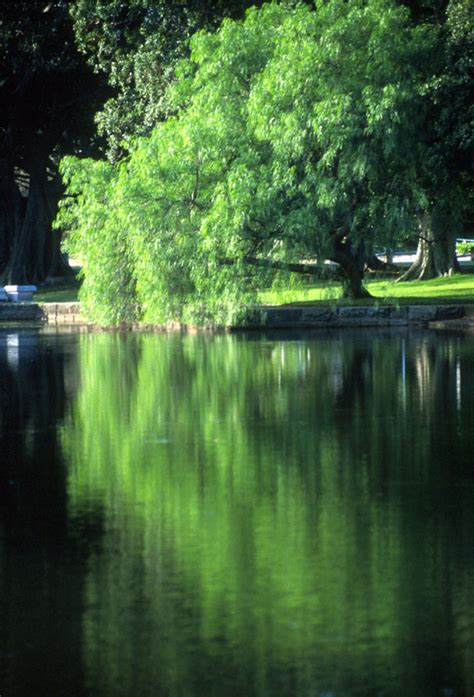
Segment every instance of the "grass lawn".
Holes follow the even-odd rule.
[[[392,280],[370,280],[365,284],[377,303],[388,304],[474,303],[474,274],[461,274],[450,277],[443,277],[425,281],[418,281],[398,283]],[[260,293],[260,301],[264,304],[272,305],[289,304],[325,304],[335,302],[340,302],[344,304],[352,304],[347,299],[341,300],[341,286],[335,283],[322,282],[302,288],[289,290],[280,290],[264,291]],[[374,304],[374,299],[365,299],[351,302],[358,305],[369,305]]]
[[[78,293],[80,285],[76,280],[72,279],[71,280],[60,284],[48,285],[40,287],[34,297],[34,302],[51,302],[55,303],[60,302],[74,302],[78,300]]]
[[[465,273],[446,278],[439,278],[427,281],[397,283],[392,280],[369,280],[366,285],[369,291],[375,299],[367,299],[351,302],[358,305],[370,305],[375,302],[387,304],[474,303],[474,273]],[[270,305],[293,304],[324,304],[342,302],[347,305],[351,303],[346,299],[340,301],[341,287],[338,283],[321,282],[295,289],[262,291],[259,295],[260,303]],[[37,302],[72,302],[77,300],[79,283],[73,279],[65,283],[40,287],[33,300]]]

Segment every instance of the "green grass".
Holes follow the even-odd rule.
[[[446,278],[438,278],[427,281],[419,281],[400,283],[390,280],[369,280],[366,285],[374,299],[366,299],[351,302],[358,305],[370,305],[376,302],[387,304],[419,304],[442,303],[474,303],[474,274],[460,274]],[[341,300],[341,284],[321,282],[301,289],[264,291],[260,293],[260,301],[264,304],[272,305],[291,304],[325,304],[335,302],[343,302],[348,305],[347,299]]]
[[[386,304],[474,303],[474,274],[461,274],[446,278],[438,278],[433,280],[402,283],[397,283],[392,280],[369,280],[366,285],[369,291],[374,297],[376,302]],[[259,296],[261,303],[270,305],[293,304],[326,304],[336,302],[348,303],[347,299],[341,300],[341,284],[326,282],[319,282],[312,285],[294,289],[282,289],[266,291],[262,291]],[[78,300],[79,283],[73,279],[62,284],[41,287],[35,295],[34,300],[38,302],[73,302]],[[374,304],[374,299],[366,299],[352,302],[359,305],[369,305]]]
[[[61,302],[74,302],[78,300],[78,295],[80,284],[74,279],[60,284],[48,285],[40,287],[34,297],[34,302],[50,302],[54,303]]]

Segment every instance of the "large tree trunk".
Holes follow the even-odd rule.
[[[25,200],[21,195],[15,180],[13,166],[8,157],[0,159],[0,278],[11,257],[14,243],[16,230],[21,228],[23,222],[25,211]]]
[[[43,281],[46,275],[45,266],[45,244],[47,231],[51,222],[47,213],[46,190],[47,173],[45,164],[35,163],[30,172],[29,189],[25,216],[22,227],[17,231],[10,261],[7,267],[6,274],[7,282],[13,284],[20,284],[37,283]]]
[[[10,180],[8,163],[6,159],[0,159],[0,272],[4,269],[9,259],[14,227],[13,211],[10,199]]]
[[[420,233],[416,257],[409,269],[397,281],[426,280],[442,276],[447,276],[460,271],[455,252],[455,245],[456,233],[447,230],[447,226],[437,225],[432,214],[426,213],[420,217]]]
[[[328,254],[328,258],[338,264],[340,268],[340,279],[343,291],[342,297],[349,299],[358,299],[371,298],[372,296],[363,284],[364,274],[367,258],[365,247],[364,243],[354,244],[347,239],[341,240],[336,238],[332,250]]]
[[[363,284],[363,280],[364,274],[355,265],[349,264],[343,270],[343,274],[341,278],[342,288],[342,297],[349,299],[358,299],[371,298],[372,296]]]
[[[4,283],[17,284],[35,284],[43,282],[50,273],[66,275],[66,268],[60,254],[60,234],[52,230],[52,223],[55,213],[60,193],[56,186],[48,179],[48,157],[39,154],[28,163],[29,177],[29,187],[25,213],[21,219],[17,217],[13,242],[11,247],[9,260],[1,275],[1,279]]]

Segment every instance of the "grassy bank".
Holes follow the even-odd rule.
[[[40,303],[47,302],[51,302],[55,303],[60,302],[74,302],[78,300],[78,294],[80,286],[80,283],[74,279],[70,279],[72,280],[58,284],[47,285],[40,287],[34,297],[34,301]]]
[[[450,277],[403,283],[397,283],[392,280],[370,280],[365,284],[374,299],[366,299],[352,302],[359,305],[370,305],[376,302],[387,304],[450,303],[474,303],[474,274],[461,274]],[[263,304],[277,305],[286,304],[322,304],[341,301],[341,288],[339,284],[319,282],[303,288],[287,290],[273,290],[260,293],[260,299]],[[344,300],[344,304],[348,304],[348,300]]]
[[[374,297],[376,302],[388,304],[439,303],[474,303],[474,274],[460,274],[449,278],[439,278],[427,281],[403,283],[397,283],[392,280],[369,280],[366,285],[369,291]],[[341,289],[339,284],[327,282],[320,282],[299,288],[262,291],[259,296],[262,304],[276,305],[287,304],[322,304],[340,301]],[[79,288],[78,282],[73,280],[63,284],[41,287],[35,297],[35,302],[72,302],[77,300]],[[369,305],[374,303],[373,299],[356,301],[356,304]],[[348,304],[348,300],[344,300],[344,304]]]

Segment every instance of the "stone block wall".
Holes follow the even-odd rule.
[[[81,325],[87,324],[87,320],[81,315],[80,308],[80,303],[76,302],[62,303],[41,303],[38,305],[42,312],[44,320],[49,324],[83,324]]]
[[[255,308],[249,312],[245,324],[245,328],[294,328],[341,327],[351,326],[366,327],[378,326],[383,327],[389,326],[424,325],[434,321],[442,321],[462,318],[466,315],[464,306],[458,305],[418,305],[398,307],[397,306],[369,306],[323,307],[311,306],[289,307],[268,307]]]
[[[248,311],[246,321],[234,329],[284,329],[355,327],[379,327],[417,325],[422,326],[440,326],[447,322],[453,327],[456,321],[461,325],[468,324],[472,325],[474,318],[474,306],[452,305],[414,305],[399,307],[382,305],[384,306],[335,306],[331,307],[307,306],[289,306],[285,307],[261,306]],[[80,312],[80,303],[16,303],[2,302],[0,306],[0,321],[40,321],[53,325],[93,327]],[[164,327],[148,327],[155,329],[188,331],[193,328],[174,324]]]

